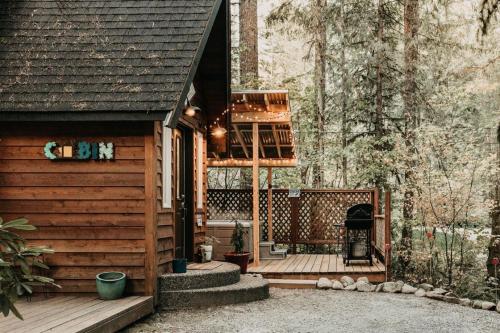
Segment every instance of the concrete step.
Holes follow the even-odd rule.
[[[240,282],[240,267],[237,265],[225,262],[220,262],[220,266],[211,270],[190,270],[188,269],[186,273],[175,273],[163,274],[159,279],[160,292],[167,291],[200,289],[226,286]]]
[[[219,287],[199,289],[182,290],[160,291],[159,298],[159,306],[165,309],[172,309],[198,307],[207,307],[219,305],[224,305],[250,302],[269,298],[269,285],[268,280],[258,277],[243,275],[238,283],[230,285]]]
[[[275,249],[274,246],[275,245],[274,241],[268,241],[264,242],[260,242],[259,246],[260,250],[260,259],[264,260],[269,259],[267,260],[285,259],[287,255],[287,250],[285,249]]]

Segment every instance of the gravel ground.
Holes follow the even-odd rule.
[[[271,299],[252,303],[202,309],[157,313],[127,329],[125,333],[182,332],[260,332],[399,332],[495,332],[500,333],[500,314],[493,311],[478,310],[461,306],[409,295],[398,294],[311,290],[289,290],[271,288]]]

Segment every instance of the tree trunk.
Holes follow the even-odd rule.
[[[258,89],[258,77],[259,79],[258,66],[259,61],[258,54],[258,37],[257,14],[257,0],[240,0],[239,14],[240,22],[240,71],[241,85],[247,88]]]
[[[418,55],[418,47],[419,9],[419,0],[404,0],[404,80],[403,95],[404,109],[405,131],[405,142],[407,154],[407,165],[405,173],[405,189],[403,207],[403,223],[401,245],[401,255],[402,273],[405,274],[411,259],[412,249],[412,227],[414,216],[414,202],[415,190],[414,169],[416,161],[415,157],[416,153],[415,148],[415,135],[417,112],[418,112],[416,95],[417,91],[416,78]]]
[[[313,186],[316,188],[322,188],[324,181],[324,143],[325,107],[326,71],[326,24],[325,20],[326,0],[313,0],[314,22],[316,33],[314,37],[314,74],[315,108],[316,132],[316,145],[317,158],[313,166]]]
[[[347,189],[348,186],[348,174],[347,143],[348,129],[347,118],[348,108],[347,93],[349,88],[348,85],[348,72],[345,53],[346,43],[345,31],[346,27],[346,20],[344,8],[344,0],[340,1],[340,9],[339,30],[341,37],[341,42],[340,59],[342,71],[341,72],[341,100],[342,98],[341,107],[341,130],[342,152],[341,171],[342,169],[342,186]]]
[[[383,72],[384,50],[383,46],[384,40],[384,0],[378,0],[378,13],[377,36],[378,44],[377,55],[376,78],[376,101],[375,126],[375,130],[376,144],[375,149],[382,152],[384,150],[384,146],[382,140],[384,134],[383,131]],[[385,186],[386,181],[384,176],[377,174],[375,181],[375,185],[378,190]]]
[[[258,52],[258,37],[257,14],[257,0],[240,0],[239,12],[240,36],[240,53],[239,57],[240,63],[240,83],[244,88],[259,89],[258,77],[259,79],[258,66],[259,61]],[[242,168],[240,172],[241,178],[241,188],[246,189],[252,188],[252,170],[248,169]]]
[[[488,275],[494,277],[495,275],[494,267],[491,262],[493,258],[500,258],[500,184],[498,174],[498,169],[500,166],[500,124],[497,129],[497,143],[496,147],[497,151],[497,172],[494,181],[494,194],[493,192],[494,203],[495,203],[491,213],[492,222],[491,233],[491,237],[488,249],[489,251],[487,266],[488,270]],[[500,269],[498,266],[497,269]]]

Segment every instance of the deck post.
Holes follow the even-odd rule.
[[[254,266],[259,266],[260,260],[259,246],[260,244],[260,235],[259,212],[259,142],[258,123],[253,123],[252,126],[253,137],[252,144],[252,152],[253,166],[252,164],[253,188],[253,250]]]
[[[385,241],[384,248],[385,246],[385,259],[384,257],[386,272],[387,280],[390,280],[391,276],[391,250],[392,252],[391,245],[391,193],[388,189],[385,193],[384,218],[385,229],[384,231],[385,233],[384,237]]]
[[[268,237],[268,241],[272,241],[273,239],[273,235],[272,214],[272,167],[268,167],[267,178],[268,187],[267,194],[267,215],[268,233],[267,231]]]
[[[379,188],[374,188],[373,193],[372,203],[373,207],[373,220],[374,222],[372,228],[371,242],[372,248],[372,254],[375,254],[375,247],[377,236],[377,231],[376,220],[380,213],[379,192]]]

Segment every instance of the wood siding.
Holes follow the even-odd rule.
[[[163,208],[162,204],[163,186],[162,180],[163,162],[170,160],[168,159],[164,158],[162,141],[163,129],[161,122],[155,122],[155,143],[157,155],[157,199],[156,203],[157,209],[157,222],[158,226],[157,231],[158,244],[157,251],[157,256],[158,274],[172,272],[172,262],[174,255],[174,218],[175,214],[173,203],[169,209]],[[173,149],[174,145],[172,135],[171,154],[172,158],[170,159],[171,167],[173,171],[172,176],[171,185],[175,184],[174,179],[175,175],[174,170],[174,153]],[[170,191],[174,191],[172,186]],[[174,198],[173,192],[172,193],[171,197]]]
[[[0,215],[5,221],[23,216],[31,221],[39,230],[23,233],[31,245],[45,245],[54,249],[56,254],[45,256],[44,260],[51,268],[49,273],[63,289],[50,289],[51,292],[62,292],[81,293],[95,292],[95,275],[102,271],[116,270],[125,272],[129,279],[127,289],[129,293],[141,294],[152,290],[152,286],[145,284],[145,277],[150,275],[146,251],[156,248],[156,242],[146,244],[145,231],[154,232],[155,227],[147,222],[151,222],[153,212],[147,213],[146,187],[156,186],[157,179],[149,179],[149,186],[145,181],[146,172],[157,172],[157,165],[149,165],[146,171],[145,143],[153,142],[152,123],[92,123],[20,123],[0,124]],[[51,161],[46,159],[43,153],[44,146],[49,140],[64,144],[78,141],[113,142],[115,146],[115,161]],[[149,155],[158,155],[153,149]],[[158,224],[165,223],[158,218]],[[159,229],[157,234],[165,234]]]

